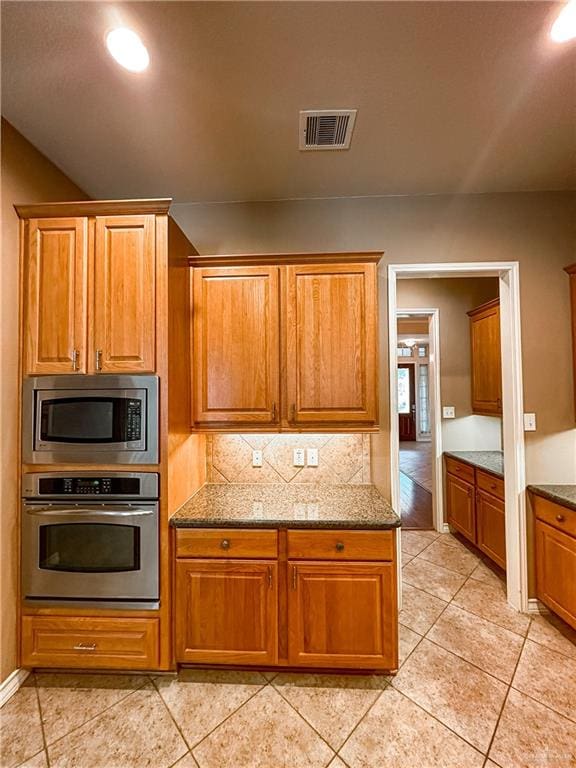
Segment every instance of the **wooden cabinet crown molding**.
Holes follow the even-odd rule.
[[[467,312],[468,316],[473,318],[478,316],[489,310],[500,306],[500,301],[499,297],[482,304]]]
[[[295,265],[351,263],[378,263],[385,253],[381,251],[359,251],[357,252],[335,252],[256,254],[230,254],[196,255],[191,256],[188,261],[190,267],[256,266],[271,265]]]
[[[90,216],[129,215],[144,214],[167,214],[172,202],[172,198],[161,198],[157,199],[141,199],[93,201],[94,200],[29,204],[15,204],[14,207],[20,219]]]

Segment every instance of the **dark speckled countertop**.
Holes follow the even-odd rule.
[[[504,477],[504,472],[503,451],[450,451],[443,454],[469,464],[475,467],[489,472],[502,478]]]
[[[544,485],[532,485],[528,486],[528,490],[535,494],[576,511],[576,485],[569,485],[548,484]]]
[[[225,526],[258,527],[388,529],[400,526],[400,519],[386,500],[373,485],[272,484],[206,484],[179,509],[170,520],[173,527],[221,527]]]

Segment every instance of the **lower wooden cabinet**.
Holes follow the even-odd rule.
[[[461,533],[472,541],[476,541],[476,515],[474,495],[474,486],[458,477],[447,474],[446,479],[447,520],[449,524],[455,528]]]
[[[503,569],[506,569],[506,547],[505,524],[505,505],[503,501],[481,490],[476,491],[476,506],[477,534],[476,543],[479,548]]]
[[[394,563],[321,563],[301,562],[289,562],[289,578],[291,582],[288,594],[289,664],[295,666],[347,668],[396,669],[398,665],[397,652],[397,633],[396,574]]]
[[[176,567],[175,638],[176,660],[180,662],[271,665],[277,662],[278,631],[277,608],[277,561],[211,560],[177,560]]]
[[[152,618],[129,618],[125,619],[60,616],[22,616],[22,667],[36,667],[124,669],[152,669],[158,666],[159,620]]]

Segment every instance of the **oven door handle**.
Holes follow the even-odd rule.
[[[67,516],[75,516],[108,517],[132,517],[153,515],[155,510],[134,509],[132,510],[119,510],[111,508],[107,509],[76,509],[48,507],[34,508],[27,507],[25,510],[28,514],[38,516],[48,516],[52,515]]]

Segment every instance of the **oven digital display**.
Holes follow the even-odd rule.
[[[40,496],[86,494],[86,495],[129,496],[138,497],[141,489],[139,477],[101,477],[93,478],[71,477],[48,477],[39,479],[39,492]]]

